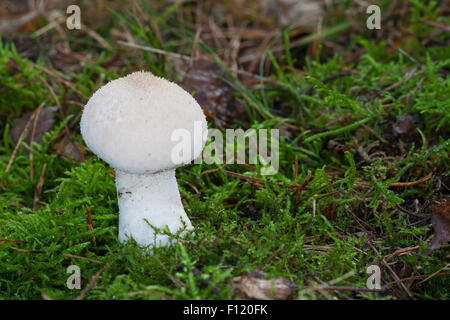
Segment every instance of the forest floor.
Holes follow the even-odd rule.
[[[44,7],[28,8],[24,1],[4,1],[0,7],[0,290],[0,299],[245,299],[449,299],[450,152],[450,7],[443,1],[377,1],[381,9],[381,29],[367,29],[366,21],[370,17],[361,1],[303,1],[301,5],[289,5],[290,1],[252,0],[227,0],[218,5],[210,1],[70,1],[81,6],[81,29],[68,30],[65,1],[47,1]],[[135,242],[118,242],[118,208],[113,168],[92,154],[80,137],[79,124],[82,109],[92,94],[106,82],[141,69],[176,82],[194,95],[204,110],[211,129],[279,129],[279,170],[271,175],[261,175],[261,164],[191,164],[177,169],[177,180],[184,207],[196,230],[169,247],[151,249],[145,255]],[[67,288],[69,265],[81,268],[81,290]],[[367,288],[368,270],[379,270],[381,277],[380,289]]]

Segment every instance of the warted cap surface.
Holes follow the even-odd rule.
[[[84,108],[81,120],[81,133],[88,147],[98,156],[116,169],[131,173],[151,173],[176,167],[189,162],[199,155],[206,141],[207,125],[205,117],[201,108],[193,97],[178,85],[167,80],[155,76],[148,72],[135,72],[125,77],[114,80],[97,90],[90,99]],[[179,145],[182,140],[186,145],[187,150],[191,150],[190,155],[184,156],[182,161],[172,159],[172,151],[175,146]],[[178,129],[183,129],[190,134],[190,140],[181,139],[176,141],[171,141],[172,133]],[[197,123],[197,134],[193,134],[195,123]],[[194,143],[201,147],[194,151]]]

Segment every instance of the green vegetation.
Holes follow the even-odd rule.
[[[292,40],[288,29],[267,46],[258,68],[261,74],[250,86],[222,61],[222,52],[205,41],[196,39],[196,29],[185,27],[193,19],[194,3],[177,4],[164,8],[141,6],[142,11],[109,8],[107,21],[95,30],[110,44],[110,50],[88,37],[75,38],[73,31],[66,34],[73,53],[91,53],[95,58],[87,58],[78,71],[61,71],[43,53],[35,62],[17,51],[13,40],[3,37],[0,44],[0,128],[2,132],[0,148],[0,299],[74,299],[81,291],[66,288],[68,265],[80,266],[83,289],[103,267],[95,285],[86,294],[85,299],[231,299],[234,293],[229,283],[235,277],[259,268],[270,278],[281,276],[299,285],[298,297],[313,299],[397,299],[402,298],[449,299],[448,246],[426,254],[432,234],[429,205],[443,202],[448,196],[450,136],[450,49],[438,43],[448,43],[448,34],[422,22],[427,20],[449,25],[436,2],[410,1],[405,22],[410,26],[401,50],[391,50],[392,45],[375,37],[366,28],[331,29],[326,40],[342,44],[341,34],[352,33],[350,39],[338,53],[320,42],[321,37],[307,37],[303,44],[290,49]],[[144,69],[177,82],[183,78],[167,56],[117,45],[110,35],[119,22],[128,29],[136,42],[170,52],[190,55],[194,47],[224,69],[224,80],[233,88],[235,100],[245,108],[245,115],[227,125],[237,128],[280,128],[280,168],[278,174],[267,176],[259,174],[259,166],[190,164],[177,170],[177,178],[185,209],[196,231],[169,248],[150,248],[145,255],[135,243],[119,244],[118,239],[118,210],[113,170],[86,150],[85,161],[77,161],[55,151],[55,145],[65,137],[82,147],[78,123],[80,107],[96,89],[108,81],[138,69]],[[9,135],[15,120],[45,101],[45,107],[59,105],[53,130],[45,133],[42,143],[21,141],[19,148]],[[381,292],[347,291],[327,291],[327,295],[306,288],[348,275],[333,285],[366,288],[366,268],[373,263],[380,266],[385,290]],[[343,3],[330,21],[324,21],[324,30],[348,22],[344,14],[349,5]],[[350,53],[358,50],[363,52],[350,60]],[[388,255],[411,247],[406,254]],[[317,46],[313,55],[308,50],[315,41]],[[403,286],[396,282],[396,276],[406,280]],[[92,218],[92,231],[86,219],[90,214]],[[186,24],[179,22],[180,11],[184,16]],[[390,11],[389,0],[381,7]],[[389,31],[383,31],[384,40],[389,37]],[[364,14],[358,26],[364,26]],[[32,134],[32,120],[27,132]]]

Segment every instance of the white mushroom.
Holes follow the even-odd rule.
[[[202,109],[191,95],[176,84],[155,76],[148,72],[135,72],[125,77],[113,80],[95,92],[84,108],[81,120],[81,133],[88,147],[99,157],[111,165],[116,171],[116,184],[119,207],[119,239],[122,243],[132,237],[141,246],[153,244],[157,246],[169,244],[169,236],[160,233],[156,235],[151,225],[161,229],[167,226],[172,234],[183,228],[194,229],[183,208],[175,176],[175,168],[191,161],[200,155],[206,141],[207,125]],[[173,135],[177,130],[188,135],[188,139],[174,140]],[[179,149],[183,150],[178,158],[173,156]]]

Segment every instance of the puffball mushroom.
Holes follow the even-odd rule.
[[[170,244],[169,236],[161,233],[156,234],[150,225],[161,229],[167,226],[172,234],[185,227],[189,230],[193,227],[183,208],[175,176],[175,168],[188,163],[199,156],[205,144],[207,135],[207,122],[202,109],[191,95],[176,84],[147,72],[136,72],[127,76],[111,81],[96,91],[84,107],[80,125],[82,136],[90,150],[116,170],[115,180],[119,207],[119,241],[124,242],[132,237],[140,246],[154,245],[158,246]]]

